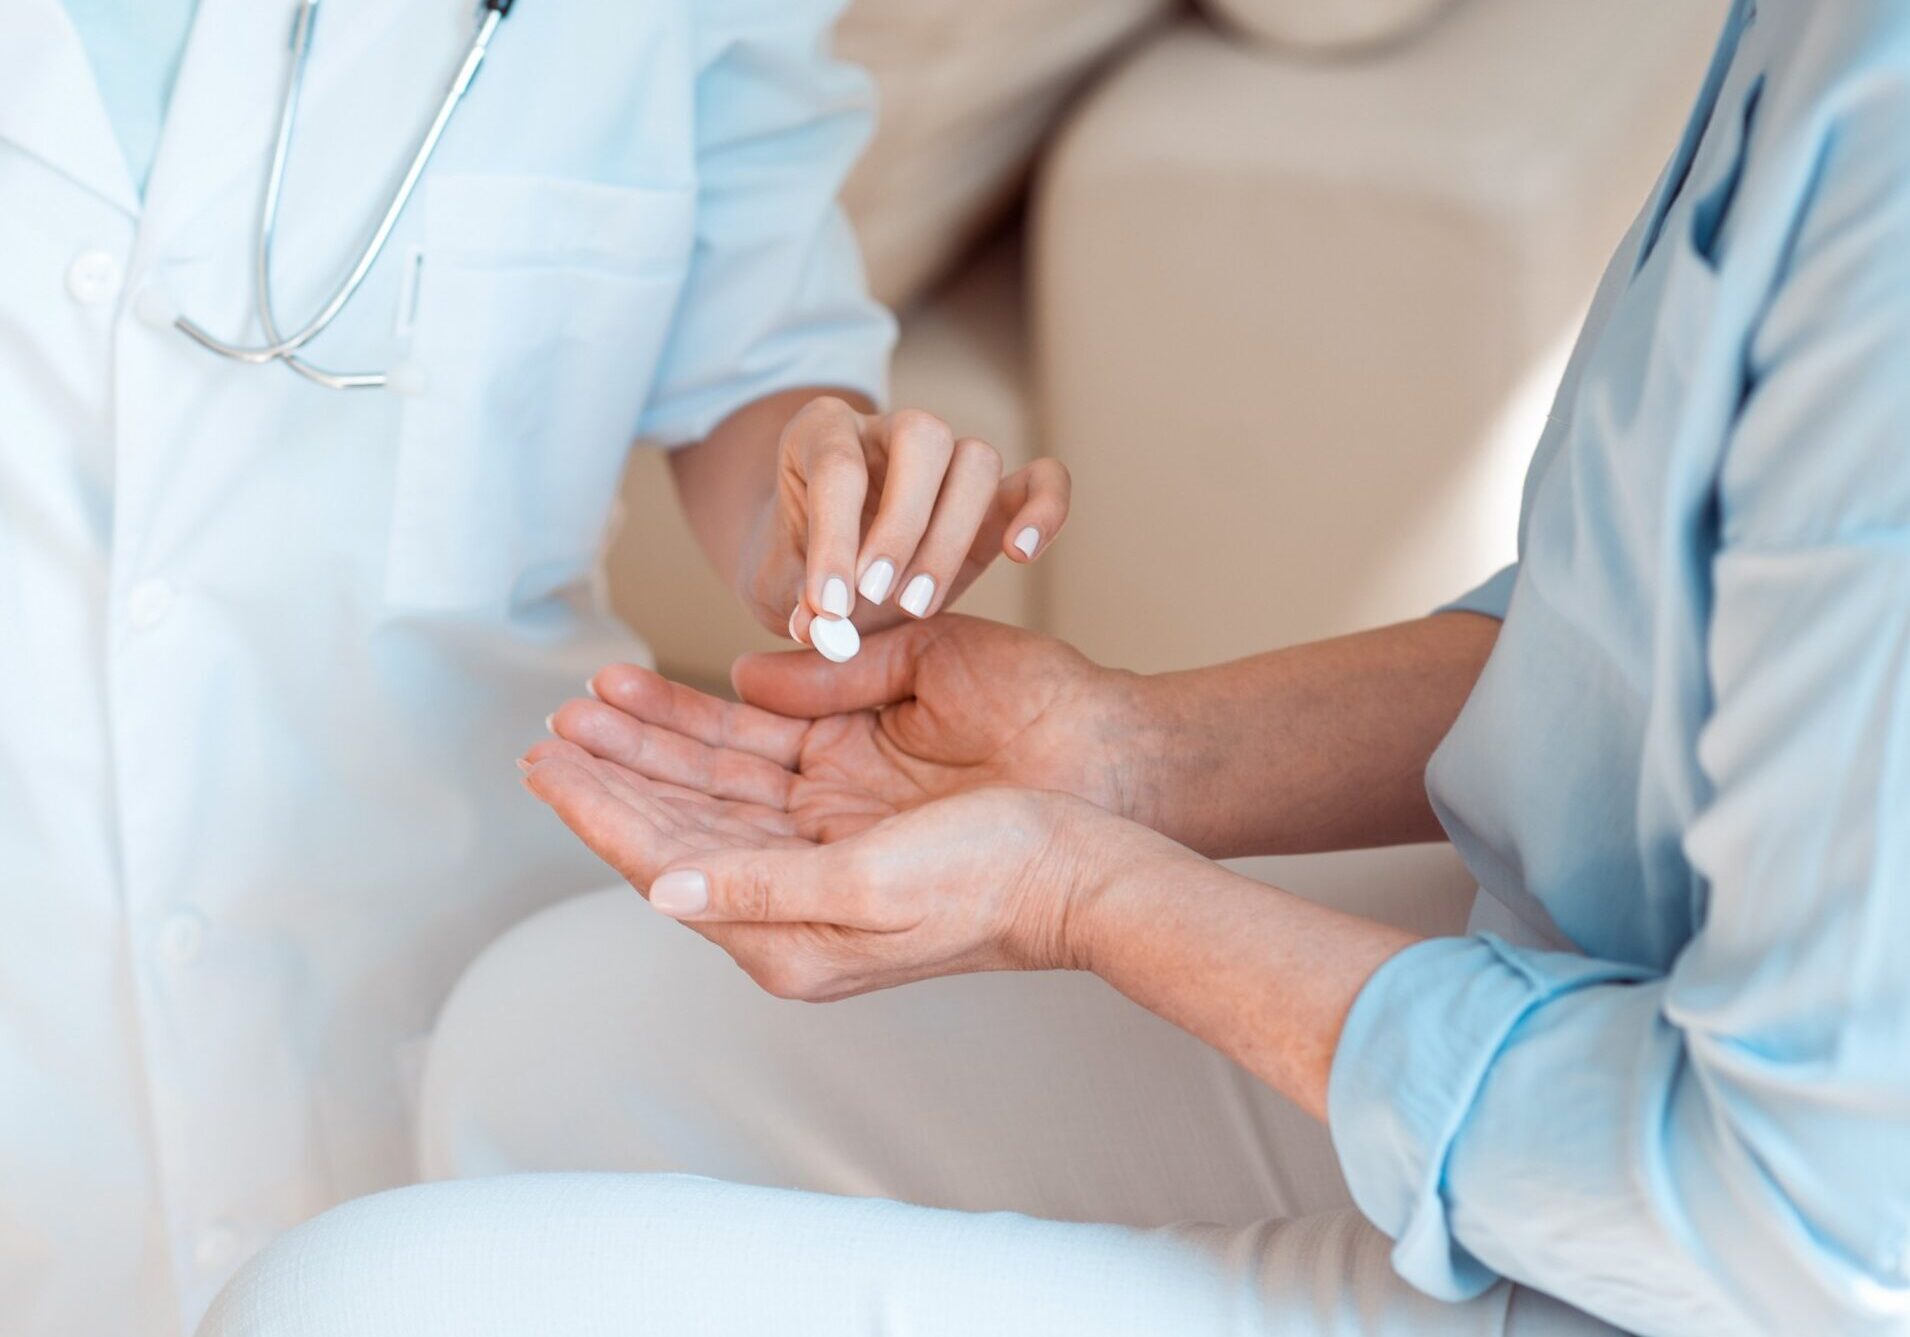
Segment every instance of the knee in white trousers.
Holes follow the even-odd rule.
[[[426,1066],[420,1105],[419,1164],[427,1179],[557,1170],[676,1172],[821,1192],[890,1197],[943,1207],[1150,1226],[1191,1218],[1237,1224],[1349,1205],[1329,1138],[1317,1123],[1210,1048],[1082,973],[990,974],[939,980],[817,1007],[766,996],[719,951],[624,888],[583,897],[540,913],[505,935],[471,967],[444,1008]]]
[[[557,1174],[444,1183],[388,1192],[339,1207],[290,1232],[247,1265],[216,1302],[198,1337],[1010,1337],[1591,1337],[1609,1330],[1546,1299],[1502,1285],[1464,1306],[1438,1303],[1400,1284],[1387,1262],[1388,1242],[1350,1211],[1240,1228],[1197,1226],[1153,1229],[1046,1221],[1013,1214],[976,1214],[729,1184],[683,1176]]]
[[[765,997],[715,949],[619,888],[546,910],[504,936],[472,967],[447,1004],[425,1069],[419,1147],[425,1176],[462,1178],[351,1202],[287,1234],[242,1270],[207,1318],[200,1337],[641,1337],[646,1334],[867,1337],[1274,1334],[1284,1337],[1588,1337],[1611,1330],[1543,1296],[1503,1284],[1467,1305],[1442,1305],[1409,1289],[1389,1267],[1390,1243],[1350,1209],[1325,1132],[1226,1060],[1087,977],[991,975],[940,981],[818,1008]]]

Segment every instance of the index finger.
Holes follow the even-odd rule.
[[[826,400],[814,401],[796,416],[786,429],[792,436],[783,455],[795,477],[785,474],[785,483],[800,492],[807,546],[804,600],[813,613],[846,619],[853,611],[856,562],[869,481],[861,415],[842,402]]]
[[[635,886],[646,887],[660,869],[692,852],[662,808],[633,795],[617,795],[593,769],[563,755],[540,758],[525,775],[524,785],[554,810],[561,820],[599,857]]]
[[[587,684],[602,702],[634,717],[710,746],[748,752],[787,768],[795,768],[808,727],[807,720],[789,718],[753,705],[723,701],[637,665],[615,664],[600,670]],[[789,651],[791,657],[826,665],[814,655]]]

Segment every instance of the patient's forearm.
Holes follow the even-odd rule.
[[[1317,1117],[1324,1117],[1329,1075],[1347,1015],[1364,984],[1385,961],[1417,940],[1394,927],[1338,912],[1243,877],[1162,843],[1162,847],[1129,856],[1109,880],[1084,897],[1072,913],[1070,955],[1134,1001],[1178,1025],[1228,1056]]]
[[[1436,839],[1442,834],[1426,797],[1423,774],[1430,755],[1456,718],[1492,649],[1500,624],[1489,616],[1450,612],[1382,629],[1276,651],[1221,666],[1145,679],[1138,686],[1143,721],[1132,760],[1135,817],[1211,857],[1366,847]]]

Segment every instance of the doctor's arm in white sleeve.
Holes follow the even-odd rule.
[[[1503,1274],[1646,1335],[1737,1332],[1881,1334],[1910,1332],[1910,458],[1905,454],[1910,392],[1910,259],[1886,245],[1906,232],[1910,192],[1843,200],[1794,261],[1752,350],[1756,388],[1729,443],[1707,648],[1712,704],[1696,754],[1709,794],[1681,839],[1698,895],[1699,929],[1663,973],[1473,939],[1421,942],[1383,965],[1351,1008],[1333,1068],[1328,1114],[1356,1201],[1397,1242],[1395,1265],[1421,1288],[1449,1298],[1474,1294]]]
[[[692,266],[640,434],[675,450],[673,469],[685,511],[708,555],[765,625],[804,640],[815,615],[854,616],[863,629],[940,610],[998,554],[1023,563],[1043,554],[1067,515],[1067,476],[1057,463],[1042,460],[1004,480],[999,453],[924,411],[881,412],[895,322],[867,292],[855,237],[837,201],[840,186],[872,131],[875,98],[864,74],[831,58],[828,43],[840,0],[714,0],[696,7],[697,231]]]

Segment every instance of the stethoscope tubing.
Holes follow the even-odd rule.
[[[338,373],[322,369],[294,355],[326,330],[354,296],[379,259],[451,121],[481,67],[498,26],[510,8],[510,0],[486,0],[469,45],[382,216],[345,277],[310,321],[289,336],[280,334],[272,296],[271,261],[278,213],[319,0],[299,0],[290,41],[290,62],[270,166],[262,194],[255,240],[255,297],[262,328],[270,343],[258,347],[224,342],[184,316],[175,318],[175,326],[203,347],[221,357],[255,366],[279,360],[304,377],[333,389],[374,388],[388,383],[384,373]]]

